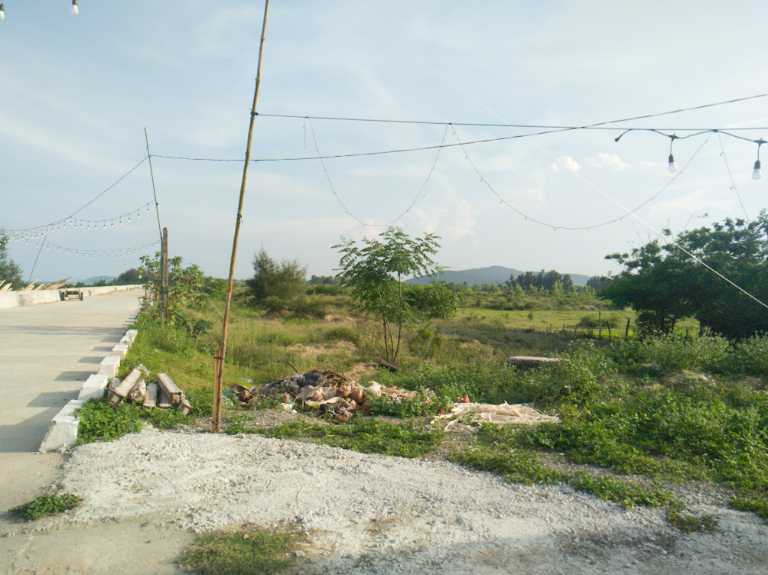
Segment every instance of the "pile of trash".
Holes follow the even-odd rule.
[[[510,405],[505,402],[499,405],[471,403],[466,396],[463,401],[455,403],[450,412],[435,416],[432,421],[433,424],[441,420],[449,420],[443,431],[452,431],[455,426],[470,431],[475,429],[470,429],[485,423],[497,425],[508,425],[512,424],[533,426],[542,423],[562,423],[558,417],[544,414],[525,404]]]
[[[329,415],[337,422],[348,422],[357,411],[370,416],[371,408],[368,400],[371,396],[386,397],[395,402],[415,399],[419,393],[394,386],[384,387],[374,381],[367,387],[362,386],[352,379],[338,372],[327,369],[315,369],[305,373],[296,373],[283,379],[248,389],[236,384],[231,386],[231,391],[245,408],[258,397],[268,397],[281,396],[283,409],[293,411],[295,406],[305,410],[316,410],[318,415]],[[560,423],[559,418],[541,413],[525,404],[511,405],[504,403],[500,405],[473,403],[466,397],[457,399],[449,414],[444,412],[432,419],[432,425],[448,420],[443,431],[469,430],[478,427],[483,423],[502,425],[516,424],[535,425],[543,422]]]
[[[366,397],[371,394],[379,396],[385,394],[394,399],[398,397],[412,397],[414,393],[396,388],[384,388],[374,382],[370,387],[364,388],[351,378],[330,369],[323,370],[315,369],[305,373],[296,373],[281,380],[268,383],[257,388],[248,389],[235,383],[230,389],[243,404],[248,404],[257,396],[267,396],[284,395],[283,407],[290,412],[295,405],[308,410],[317,410],[320,415],[330,414],[334,420],[342,422],[349,421],[354,413],[361,411],[369,415],[371,406],[366,402]]]

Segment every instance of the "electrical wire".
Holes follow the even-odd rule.
[[[290,162],[350,158],[416,152],[460,146],[459,144],[445,143],[438,146],[428,146],[368,152],[359,152],[318,156],[306,156],[275,158],[265,158],[251,159],[250,162]],[[636,131],[645,131],[658,134],[667,138],[684,139],[708,133],[716,133],[721,134],[758,144],[767,143],[761,139],[751,139],[743,137],[718,129],[698,130],[694,133],[683,136],[669,135],[658,129],[650,129],[631,128],[624,131],[615,141],[619,140],[626,133]],[[471,145],[497,142],[518,139],[527,139],[537,136],[552,134],[582,128],[567,128],[565,129],[555,129],[528,134],[521,134],[465,141],[463,145]],[[152,154],[153,158],[202,162],[243,162],[242,158],[225,159],[219,158],[201,158]],[[450,126],[458,126],[462,124],[446,124]],[[537,146],[542,150],[541,146]]]
[[[466,127],[487,127],[510,128],[542,129],[563,131],[580,130],[598,130],[611,131],[634,130],[655,130],[684,132],[688,131],[695,132],[719,131],[723,128],[634,128],[619,126],[608,126],[608,124],[634,120],[632,119],[617,120],[582,126],[576,125],[521,124],[464,122],[446,121],[405,120],[374,118],[339,117],[281,114],[257,113],[256,116],[293,119],[357,122],[366,123],[386,123],[418,125],[450,125]],[[768,127],[743,127],[739,128],[728,128],[729,131],[743,131],[768,130]]]
[[[556,226],[530,216],[520,210],[505,200],[480,171],[475,162],[469,155],[468,151],[464,149],[465,155],[465,159],[469,161],[480,179],[499,200],[503,204],[510,208],[521,216],[527,221],[529,220],[535,223],[554,230],[566,230],[570,231],[583,230],[588,231],[609,225],[620,221],[623,222],[624,218],[635,213],[648,204],[654,202],[656,198],[669,188],[676,180],[683,177],[685,171],[698,154],[707,144],[709,137],[696,151],[691,157],[680,172],[676,173],[660,190],[633,209],[628,209],[614,200],[626,213],[613,219],[592,225],[588,226]],[[461,142],[454,129],[453,135]],[[601,191],[596,186],[591,186]]]
[[[734,191],[738,199],[739,203],[741,207],[744,212],[747,222],[751,222],[747,212],[746,208],[745,208],[738,190],[731,171],[724,147],[720,136],[718,133],[718,137],[721,148],[720,156],[723,157],[729,176],[732,186],[728,189]]]
[[[331,179],[320,152],[315,131],[310,118],[309,125],[315,145],[318,156],[321,160],[321,164],[327,180],[334,196],[338,202],[345,210],[345,215],[348,215],[364,226],[377,227],[388,227],[401,219],[410,212],[410,211],[422,197],[425,197],[432,174],[436,171],[436,165],[439,159],[441,151],[447,135],[449,126],[446,126],[442,139],[441,146],[436,147],[438,151],[425,181],[419,189],[409,207],[397,217],[384,224],[377,224],[365,222],[354,214],[350,212],[339,196]]]

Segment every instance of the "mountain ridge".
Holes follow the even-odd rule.
[[[503,266],[490,266],[482,268],[474,268],[466,270],[446,270],[439,274],[438,273],[436,278],[428,277],[421,277],[408,279],[405,283],[418,284],[426,284],[430,283],[435,279],[449,283],[473,285],[492,284],[504,284],[512,276],[516,277],[527,272],[512,268],[508,268]],[[570,273],[571,278],[576,286],[585,286],[591,276],[587,275]],[[539,269],[533,273],[538,273]]]

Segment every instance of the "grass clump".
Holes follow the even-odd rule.
[[[570,478],[570,483],[578,489],[592,494],[601,499],[605,499],[617,502],[625,509],[640,505],[655,507],[667,505],[677,507],[681,505],[672,493],[663,489],[655,484],[651,488],[635,485],[631,485],[612,476],[593,477],[583,473],[578,473]]]
[[[131,405],[126,405],[120,408],[116,408],[102,400],[90,399],[74,412],[79,421],[78,430],[77,445],[100,441],[111,441],[129,433],[139,433],[143,426],[138,410]]]
[[[568,480],[565,474],[545,468],[533,453],[524,450],[512,452],[505,449],[493,448],[478,448],[452,454],[449,458],[453,461],[481,471],[486,471],[503,476],[509,483],[521,483],[529,485],[536,484],[547,484]]]
[[[291,566],[297,559],[291,555],[305,536],[293,530],[281,529],[269,529],[258,527],[250,527],[234,531],[216,531],[199,536],[195,543],[184,551],[181,561],[182,566],[188,571],[208,575],[261,575],[275,572]]]
[[[69,493],[44,494],[30,502],[10,509],[10,513],[22,519],[29,521],[36,520],[48,515],[56,514],[77,508],[83,499],[73,494]]]
[[[699,516],[683,513],[678,509],[671,507],[667,512],[666,517],[668,522],[673,526],[685,533],[700,532],[712,532],[716,531],[719,524],[716,518],[709,515]]]
[[[242,421],[237,422],[230,432],[231,422],[227,427],[227,433],[241,432],[258,434],[279,439],[310,439],[318,443],[364,453],[372,453],[412,458],[423,456],[439,447],[445,437],[441,431],[419,431],[413,423],[394,424],[374,419],[359,419],[348,425],[322,424],[313,424],[298,419],[272,428],[247,428]]]

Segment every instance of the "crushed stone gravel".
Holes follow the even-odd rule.
[[[168,527],[201,532],[251,523],[266,526],[291,522],[310,535],[301,552],[294,573],[440,573],[445,575],[516,573],[632,573],[763,574],[768,572],[768,527],[754,515],[729,509],[706,498],[690,498],[689,508],[692,513],[713,515],[719,522],[718,532],[684,534],[667,524],[663,510],[638,507],[627,510],[564,485],[528,486],[505,483],[503,479],[443,461],[415,460],[359,453],[310,443],[266,438],[257,435],[233,436],[185,431],[163,432],[149,428],[109,443],[87,444],[74,449],[61,482],[66,490],[85,498],[81,508],[52,520],[52,524],[80,523],[150,517]]]

